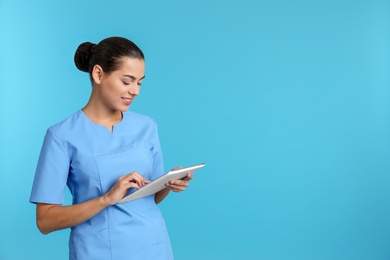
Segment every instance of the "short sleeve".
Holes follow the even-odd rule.
[[[40,154],[37,166],[30,199],[30,202],[34,203],[63,204],[64,202],[64,194],[69,171],[70,160],[66,149],[61,141],[57,138],[53,132],[49,129],[46,134],[44,140]]]
[[[162,153],[160,143],[157,126],[155,126],[153,137],[153,172],[152,174],[153,180],[158,178],[159,177],[164,174],[164,167]]]

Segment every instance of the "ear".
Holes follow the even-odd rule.
[[[95,83],[100,84],[101,82],[102,77],[103,79],[104,72],[101,66],[99,65],[95,65],[93,68],[92,73],[92,77]]]

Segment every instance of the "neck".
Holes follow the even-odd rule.
[[[118,123],[122,120],[122,112],[117,110],[110,109],[97,103],[90,100],[87,104],[82,110],[87,117],[93,122],[100,125],[105,126],[112,132],[113,130],[114,125]]]

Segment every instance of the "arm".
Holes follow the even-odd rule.
[[[39,229],[44,235],[54,231],[75,226],[91,218],[107,207],[116,204],[119,200],[123,198],[129,188],[133,187],[137,189],[150,182],[134,171],[133,173],[120,177],[111,190],[102,196],[96,198],[82,203],[69,206],[62,206],[58,204],[49,204],[37,203],[36,213],[37,221],[37,225]]]
[[[175,192],[180,192],[185,190],[189,185],[190,180],[194,179],[193,178],[193,174],[191,173],[189,173],[185,178],[178,180],[173,180],[166,184],[166,188],[160,191],[155,194],[155,199],[154,199],[156,204],[160,203],[163,199],[164,200],[171,190]]]
[[[87,220],[94,216],[109,205],[102,196],[79,204],[68,206],[62,206],[58,204],[49,204],[37,203],[36,214],[37,224],[38,228],[43,234],[47,234],[54,231],[71,227],[75,226],[82,223]]]

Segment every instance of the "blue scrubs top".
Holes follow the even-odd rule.
[[[154,180],[164,173],[163,163],[156,123],[148,117],[130,111],[124,112],[122,121],[114,126],[113,133],[105,127],[94,123],[87,118],[83,111],[79,110],[63,121],[49,128],[45,136],[36,171],[30,202],[34,203],[63,204],[66,184],[73,196],[73,204],[77,204],[97,197],[107,193],[116,182],[120,176],[136,171],[149,180]],[[118,260],[135,259],[173,259],[171,246],[164,219],[154,200],[154,194],[140,199],[108,207],[87,221],[72,228],[69,242],[70,254],[70,259]]]

